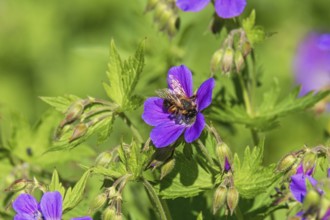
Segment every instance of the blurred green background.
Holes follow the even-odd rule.
[[[213,9],[211,5],[199,13],[186,13],[180,12],[181,24],[180,30],[174,38],[170,39],[163,33],[158,31],[158,27],[153,21],[153,13],[144,13],[146,0],[107,0],[85,1],[74,0],[68,1],[18,1],[2,0],[0,6],[0,107],[19,113],[33,125],[49,107],[37,97],[42,96],[60,96],[66,94],[73,94],[84,98],[90,96],[107,99],[101,83],[107,80],[106,73],[110,40],[114,39],[121,55],[126,57],[134,52],[138,43],[146,37],[146,65],[136,92],[146,97],[155,95],[155,89],[166,87],[166,76],[168,68],[174,65],[185,64],[193,71],[195,88],[209,76],[209,63],[212,55],[221,45],[220,37],[212,34],[208,29]],[[263,85],[257,93],[261,95],[275,80],[279,83],[283,97],[295,86],[292,70],[292,62],[297,46],[306,34],[311,31],[330,32],[330,0],[324,0],[288,0],[267,1],[249,0],[243,17],[248,15],[254,7],[257,14],[257,24],[263,26],[267,32],[277,33],[256,47],[258,69],[263,73],[262,79]],[[281,126],[270,132],[265,133],[266,137],[265,157],[267,163],[278,161],[282,155],[292,150],[301,148],[304,144],[314,146],[325,142],[324,130],[329,124],[329,114],[315,116],[311,111],[287,116],[281,120]],[[241,153],[244,146],[253,144],[248,130],[242,126],[236,126],[232,132],[223,127],[218,128],[222,137],[234,151]],[[87,164],[94,160],[95,155],[118,144],[120,139],[129,140],[128,129],[117,119],[109,141],[99,146],[92,142],[91,147],[94,152],[81,159]],[[142,107],[130,115],[146,139],[151,128],[142,122],[141,116]],[[218,77],[216,86],[221,87],[229,81],[223,77]],[[73,179],[79,177],[81,172],[76,173],[70,172]],[[2,122],[6,120],[6,115],[1,115]],[[64,174],[68,171],[59,172]]]

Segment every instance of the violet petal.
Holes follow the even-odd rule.
[[[180,94],[180,88],[184,89],[185,95],[190,98],[193,94],[193,89],[192,74],[190,70],[184,65],[180,65],[182,66],[175,66],[169,69],[168,74],[167,80],[169,88],[173,90],[176,94]]]
[[[85,216],[83,217],[71,218],[71,220],[94,220],[92,218],[88,216]]]
[[[183,132],[185,128],[185,126],[180,124],[176,124],[174,120],[172,120],[159,125],[153,128],[153,129],[150,134],[150,137],[154,145],[158,148],[166,147],[167,146],[175,142]]]
[[[224,18],[232,18],[238,16],[243,12],[246,5],[246,0],[215,0],[215,10],[219,17]]]
[[[204,116],[200,113],[198,113],[196,117],[195,123],[190,127],[187,128],[184,135],[186,142],[190,143],[198,139],[202,132],[205,126],[205,121]]]
[[[18,214],[14,216],[14,220],[34,220],[36,219],[34,215],[26,214]]]
[[[21,216],[24,214],[30,215],[34,216],[33,215],[38,212],[38,203],[37,201],[32,195],[28,194],[20,194],[13,203],[13,207],[17,214],[23,214],[19,216]]]
[[[151,97],[146,100],[144,104],[144,111],[142,115],[143,120],[148,124],[152,126],[156,126],[165,122],[166,121],[170,120],[169,118],[169,114],[164,110],[163,105],[163,99],[156,97]]]
[[[61,220],[62,214],[62,198],[61,194],[57,191],[53,191],[55,192],[46,192],[43,196],[40,202],[40,208],[44,218],[47,220]]]
[[[325,49],[329,46],[328,44],[327,35],[322,35],[315,33],[311,33],[302,41],[297,50],[297,53],[294,60],[294,70],[296,78],[297,83],[301,84],[301,88],[300,95],[304,95],[311,91],[318,91],[325,88],[330,85],[330,50]]]
[[[212,92],[215,85],[215,82],[213,78],[211,78],[203,82],[197,91],[197,95],[196,93],[197,99],[197,103],[198,111],[201,111],[210,105],[212,101]]]
[[[203,9],[208,3],[209,5],[210,0],[177,0],[176,3],[177,7],[184,11],[188,11],[197,12]]]
[[[291,177],[290,190],[296,200],[302,203],[307,192],[306,185],[306,179],[304,174],[297,174],[292,176]]]

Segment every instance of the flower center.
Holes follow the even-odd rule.
[[[178,96],[176,100],[168,99],[164,98],[164,103],[163,105],[167,112],[171,114],[171,119],[176,121],[175,122],[178,124],[192,125],[195,121],[197,113],[198,113],[197,108],[195,101],[195,96],[193,96],[189,98],[185,97],[179,97]]]

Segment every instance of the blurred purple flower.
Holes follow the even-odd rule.
[[[297,52],[294,62],[294,70],[297,83],[301,84],[302,87],[299,95],[303,95],[311,91],[317,91],[326,89],[330,89],[330,34],[325,34],[311,33],[306,36],[299,46]],[[330,107],[329,103],[327,107],[330,111]]]
[[[169,88],[158,92],[161,97],[152,97],[147,99],[144,104],[144,112],[142,116],[143,119],[148,125],[155,126],[151,132],[150,137],[156,147],[159,148],[165,147],[173,143],[184,133],[184,137],[186,142],[190,143],[196,140],[200,135],[205,126],[205,120],[201,111],[210,105],[212,100],[212,93],[215,83],[214,79],[211,78],[202,83],[196,94],[193,94],[193,90],[192,73],[186,66],[182,65],[180,66],[176,66],[169,69],[167,80]]]
[[[311,182],[310,183],[318,192],[321,196],[324,192],[324,191],[318,187],[317,188],[318,181],[316,180],[311,176],[314,170],[314,168],[311,169],[304,172],[303,166],[301,165],[297,168],[297,173],[291,177],[290,190],[296,200],[303,204],[304,200],[304,199],[307,193],[307,181]],[[304,216],[307,214],[308,216],[308,210],[304,211],[301,211],[296,214],[296,216],[300,216],[302,220],[308,219]],[[328,208],[326,212],[322,217],[321,220],[329,220],[330,218],[330,208]],[[328,169],[328,177],[329,179],[329,175],[330,169]]]
[[[214,7],[215,5],[215,10],[219,17],[224,18],[230,18],[238,16],[243,12],[246,5],[246,0],[215,0]],[[177,0],[176,3],[177,7],[184,11],[198,12],[199,11],[206,7],[211,1],[212,0]]]
[[[296,174],[292,176],[291,177],[290,190],[296,200],[302,203],[307,193],[307,185],[306,181],[309,181],[314,187],[317,183],[317,181],[311,176],[313,172],[313,169],[309,170],[305,172],[302,165],[300,165],[297,170]]]
[[[37,220],[41,219],[46,220],[62,220],[62,197],[60,193],[56,191],[52,192],[46,192],[41,199],[40,204],[37,201],[32,195],[28,194],[23,194],[19,195],[13,203],[13,207],[17,214],[15,215],[14,220]],[[92,217],[84,217],[74,218],[71,220],[92,220]]]

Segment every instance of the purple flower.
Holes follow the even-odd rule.
[[[304,172],[303,167],[304,166],[300,165],[297,170],[296,174],[292,176],[291,177],[290,190],[296,200],[302,203],[307,193],[307,185],[306,181],[308,181],[314,186],[316,186],[317,182],[311,175],[312,175],[313,171],[313,169]]]
[[[317,91],[330,88],[330,34],[326,34],[310,33],[301,43],[298,48],[297,53],[294,60],[294,70],[297,83],[301,84],[302,87],[299,95],[303,95],[311,91]],[[330,107],[329,103],[327,107],[330,111]]]
[[[23,194],[19,195],[13,203],[13,207],[17,214],[15,215],[14,220],[37,220],[41,219],[48,220],[62,220],[62,197],[60,193],[56,191],[52,192],[46,192],[41,199],[40,204],[37,201],[32,195],[28,194]],[[84,217],[74,218],[71,220],[92,220],[92,217]]]
[[[169,70],[167,80],[169,88],[158,92],[161,97],[152,97],[147,99],[144,104],[144,112],[142,116],[143,119],[148,125],[155,126],[151,132],[150,137],[156,147],[159,148],[165,147],[173,143],[184,133],[184,137],[186,142],[190,143],[196,140],[200,135],[205,126],[205,120],[201,111],[210,105],[212,100],[212,93],[215,83],[214,79],[211,78],[202,83],[196,94],[193,94],[193,84],[191,71],[186,66],[182,65],[173,67]]]
[[[214,7],[215,5],[215,10],[219,17],[224,18],[230,18],[238,16],[243,12],[246,5],[246,0],[215,0]],[[177,7],[184,11],[198,12],[204,8],[209,4],[211,0],[177,0],[176,3]]]

